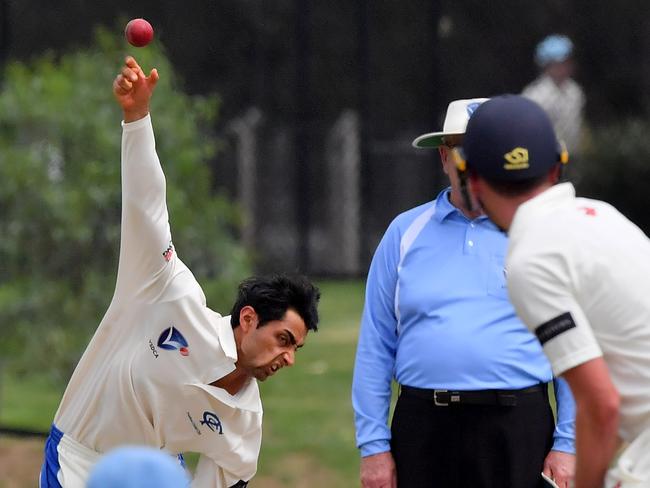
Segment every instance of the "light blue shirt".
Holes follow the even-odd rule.
[[[400,384],[419,388],[467,390],[502,389],[520,389],[553,380],[551,369],[538,341],[516,316],[507,294],[504,260],[507,248],[507,237],[484,215],[471,221],[449,202],[450,189],[446,189],[433,201],[402,213],[389,226],[374,255],[367,279],[366,296],[355,363],[352,392],[357,440],[362,456],[388,451],[391,435],[387,424],[391,395],[391,382],[393,378]],[[574,453],[574,433],[575,406],[568,385],[559,379],[554,383],[558,402],[558,420],[554,435],[554,450]]]

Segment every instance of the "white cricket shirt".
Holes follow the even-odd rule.
[[[557,185],[519,206],[509,232],[509,249],[506,261],[510,297],[518,314],[540,340],[556,375],[594,358],[603,356],[608,366],[612,380],[621,395],[620,436],[629,441],[650,427],[650,241],[642,231],[610,205],[605,202],[576,197],[574,188],[569,182]]]
[[[109,308],[71,378],[55,418],[55,425],[68,436],[89,449],[101,453],[122,444],[144,444],[158,447],[172,453],[197,452],[202,454],[195,475],[194,486],[219,488],[250,480],[255,473],[261,441],[262,408],[257,384],[254,378],[235,396],[209,384],[234,370],[237,352],[229,317],[223,317],[207,308],[204,293],[190,271],[177,256],[171,238],[165,194],[165,178],[157,156],[151,121],[148,117],[123,125],[122,154],[122,222],[119,266],[115,294]]]

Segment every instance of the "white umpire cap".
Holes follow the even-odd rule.
[[[416,138],[412,143],[413,147],[420,148],[436,148],[446,143],[443,138],[451,136],[460,136],[464,135],[469,119],[476,109],[489,98],[474,98],[472,99],[464,99],[452,101],[448,107],[442,131],[423,134]]]

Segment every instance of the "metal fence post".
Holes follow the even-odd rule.
[[[237,136],[237,150],[236,154],[237,170],[237,195],[245,215],[242,233],[243,242],[249,249],[254,246],[255,241],[257,194],[257,129],[263,118],[261,111],[255,107],[249,109],[244,115],[230,122],[228,128]]]

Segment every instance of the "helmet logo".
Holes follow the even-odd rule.
[[[503,167],[507,170],[520,170],[529,168],[529,156],[527,148],[517,147],[511,151],[505,154],[503,158],[507,161]]]

